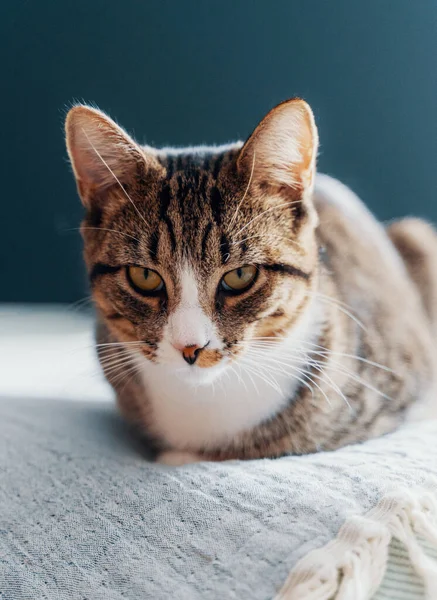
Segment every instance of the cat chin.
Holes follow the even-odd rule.
[[[208,368],[204,368],[193,366],[187,366],[187,368],[168,369],[168,374],[174,376],[185,384],[191,385],[194,387],[211,385],[222,375],[226,368],[225,364],[221,364]]]
[[[159,380],[172,381],[180,382],[182,386],[197,387],[211,385],[219,379],[226,370],[229,364],[229,360],[225,357],[216,365],[202,368],[195,365],[186,365],[183,360],[173,361],[175,360],[167,361],[162,355],[157,362],[152,362],[143,356],[134,351],[132,354],[136,359],[140,371],[145,375],[147,380],[151,378]]]

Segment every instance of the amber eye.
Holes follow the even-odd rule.
[[[251,264],[246,266],[243,266],[226,273],[223,277],[220,284],[222,289],[226,292],[241,292],[247,289],[252,285],[256,278],[257,272],[257,268]]]
[[[131,266],[127,268],[128,279],[133,288],[142,293],[158,292],[164,289],[164,283],[160,275],[156,272],[150,269],[141,267]]]

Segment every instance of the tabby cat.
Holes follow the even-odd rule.
[[[432,403],[435,386],[437,303],[437,235],[429,224],[417,219],[400,220],[385,229],[348,188],[328,176],[316,174],[318,136],[311,108],[301,99],[291,99],[271,110],[244,144],[176,149],[141,146],[103,112],[86,106],[72,107],[66,119],[67,147],[86,215],[82,225],[87,269],[98,316],[97,350],[105,375],[114,388],[121,411],[154,441],[159,462],[174,465],[203,460],[252,459],[327,450],[389,432],[406,420],[425,416]]]

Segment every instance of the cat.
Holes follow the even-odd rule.
[[[271,110],[245,142],[221,146],[176,149],[141,146],[100,110],[81,105],[72,108],[66,118],[67,149],[86,214],[81,229],[84,241],[84,255],[98,317],[97,350],[104,373],[114,389],[122,413],[141,428],[156,447],[158,463],[176,465],[205,460],[251,459],[329,450],[390,432],[408,419],[425,418],[434,407],[437,310],[437,236],[431,225],[418,219],[403,219],[384,228],[352,191],[333,178],[316,173],[318,134],[311,108],[302,99],[290,99]]]

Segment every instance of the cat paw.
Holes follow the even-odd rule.
[[[165,451],[159,454],[156,460],[157,463],[162,464],[169,466],[182,466],[188,464],[200,462],[203,460],[199,455],[194,453],[183,451],[175,451],[171,450],[169,451]]]

